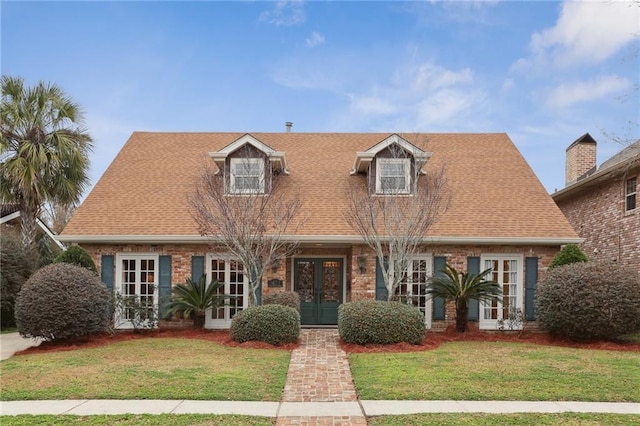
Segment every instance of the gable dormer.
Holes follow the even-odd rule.
[[[356,153],[352,174],[367,174],[369,194],[392,195],[405,195],[413,193],[413,188],[419,175],[424,173],[423,168],[431,156],[432,152],[426,152],[407,141],[397,134],[393,134],[366,151]]]
[[[231,194],[262,194],[270,192],[272,179],[274,173],[288,174],[285,153],[273,149],[249,134],[245,135],[218,151],[208,153],[218,167],[218,173],[224,173],[225,192]]]

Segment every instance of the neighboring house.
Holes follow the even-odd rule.
[[[371,191],[373,197],[384,196],[384,188],[403,186],[407,196],[412,196],[408,182],[428,178],[419,172],[444,168],[450,197],[447,212],[428,230],[421,253],[409,264],[408,282],[402,283],[401,290],[424,314],[429,328],[443,329],[454,321],[455,307],[432,301],[424,293],[424,283],[447,262],[458,268],[475,272],[491,267],[504,290],[505,298],[486,306],[472,306],[469,317],[480,329],[495,329],[508,311],[502,301],[522,310],[529,322],[535,319],[533,296],[538,278],[563,244],[581,241],[506,134],[416,134],[402,135],[378,133],[134,133],[60,235],[63,242],[80,244],[92,255],[107,286],[117,293],[138,296],[157,305],[159,298],[169,294],[172,285],[204,273],[225,283],[225,293],[237,296],[228,307],[207,315],[206,328],[228,328],[233,315],[248,305],[248,280],[242,265],[198,232],[187,201],[206,165],[216,164],[225,177],[229,197],[242,196],[244,185],[252,185],[252,173],[262,170],[278,172],[289,186],[299,191],[303,207],[304,225],[288,238],[299,243],[296,254],[267,272],[261,292],[296,290],[303,296],[303,325],[337,324],[337,305],[348,301],[381,298],[383,293],[376,257],[345,218],[350,190]],[[399,147],[410,153],[408,159],[389,166],[388,150]],[[251,168],[232,167],[240,152],[251,152]],[[123,327],[130,326],[125,315],[116,323]],[[269,185],[257,184],[267,193]]]
[[[12,222],[20,218],[21,214],[19,207],[15,204],[0,204],[0,226],[8,225]],[[65,250],[65,246],[60,242],[57,236],[53,230],[48,226],[39,218],[37,218],[36,223],[42,230],[60,249]],[[18,220],[18,225],[20,224]]]
[[[566,150],[566,187],[551,195],[576,231],[584,240],[581,247],[589,259],[597,259],[616,262],[640,272],[640,140],[628,146],[596,168],[596,141],[587,133],[572,143]]]

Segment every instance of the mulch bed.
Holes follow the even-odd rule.
[[[428,332],[420,345],[414,345],[406,343],[387,345],[359,345],[340,342],[342,348],[349,353],[400,352],[414,352],[434,349],[447,342],[473,341],[498,342],[515,342],[557,346],[577,348],[640,352],[640,343],[601,341],[577,342],[551,336],[545,333],[529,332],[493,332],[470,330],[464,333],[457,333],[453,328],[443,332]],[[17,354],[23,354],[75,350],[81,348],[90,348],[103,346],[122,341],[150,338],[190,338],[210,341],[227,346],[234,347],[258,349],[271,349],[292,350],[298,347],[298,343],[281,344],[276,346],[262,342],[252,342],[238,343],[230,339],[228,330],[161,329],[160,329],[146,332],[124,331],[117,331],[113,333],[93,336],[87,339],[72,341],[61,341],[43,342],[38,346],[29,348]]]

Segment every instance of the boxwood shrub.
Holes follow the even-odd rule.
[[[536,304],[537,316],[542,328],[552,334],[578,340],[591,339],[611,339],[629,333],[640,331],[640,274],[631,270],[612,263],[589,263],[575,263],[558,267],[548,271],[540,282],[536,292]]]
[[[269,305],[253,306],[239,312],[233,317],[230,330],[230,336],[233,340],[238,342],[255,341],[261,341],[275,345],[282,343],[296,342],[300,334],[300,317],[297,311],[293,308],[286,306],[275,304],[267,304]]]
[[[89,254],[81,247],[76,245],[72,245],[54,259],[54,263],[63,263],[61,262],[72,264],[86,268],[97,274],[97,269],[95,263]]]
[[[340,306],[338,312],[338,327],[341,338],[348,343],[363,344],[392,344],[402,342],[417,344],[421,343],[425,335],[426,330],[424,314],[416,307],[398,302],[393,302],[368,300],[347,303]]]
[[[287,306],[294,308],[300,314],[300,300],[298,292],[283,291],[281,292],[269,293],[264,295],[262,301],[263,305],[271,304],[275,304]]]
[[[551,269],[564,265],[581,262],[587,262],[588,260],[586,256],[577,244],[568,244],[563,247],[556,255],[553,259],[549,267]]]
[[[65,263],[56,263],[44,267],[35,272],[23,286],[16,300],[15,313],[18,330],[23,337],[41,338],[45,340],[77,338],[109,330],[111,316],[110,295],[106,287],[94,273],[83,267]]]

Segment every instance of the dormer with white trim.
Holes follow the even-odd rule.
[[[285,153],[281,151],[276,151],[249,134],[246,134],[219,151],[208,153],[218,167],[218,173],[223,172],[225,184],[225,192],[231,194],[260,194],[269,193],[271,189],[272,175],[281,173],[288,175]]]
[[[367,174],[369,194],[392,195],[408,195],[414,193],[413,189],[419,175],[424,174],[423,168],[431,157],[433,153],[423,151],[397,134],[393,134],[366,151],[362,152],[357,152],[351,174]]]

